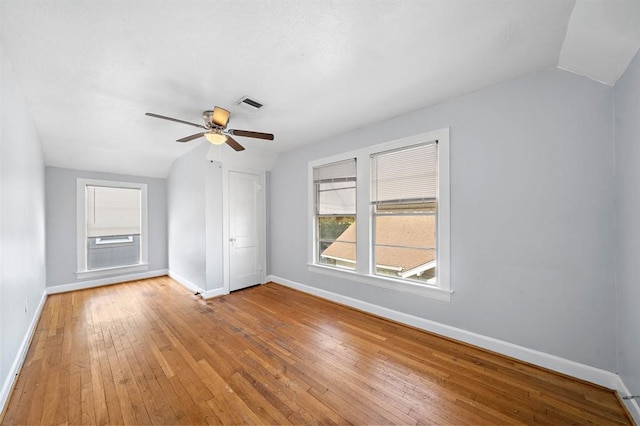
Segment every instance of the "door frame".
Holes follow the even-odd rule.
[[[233,166],[225,166],[223,162],[223,175],[222,180],[223,190],[222,192],[223,198],[223,288],[224,294],[230,294],[230,228],[229,177],[230,172],[236,172],[256,175],[260,176],[262,188],[258,197],[260,217],[259,220],[259,233],[261,241],[260,249],[261,251],[260,261],[262,266],[260,277],[260,284],[266,283],[266,172],[263,170]]]

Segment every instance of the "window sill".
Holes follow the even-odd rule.
[[[147,271],[149,267],[149,263],[142,263],[140,264],[130,265],[98,269],[82,271],[77,271],[76,275],[78,279],[83,279],[101,277],[106,276],[126,273],[143,271]]]
[[[442,301],[450,302],[452,291],[442,289],[426,285],[416,284],[391,278],[369,275],[363,275],[354,271],[340,269],[314,264],[308,264],[309,271],[367,284],[374,285],[380,287]]]

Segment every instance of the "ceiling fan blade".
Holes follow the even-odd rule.
[[[202,133],[198,133],[182,138],[177,140],[177,142],[188,142],[190,141],[201,137],[204,136],[204,132],[200,132]]]
[[[226,143],[232,148],[237,151],[241,151],[245,149],[245,148],[232,138],[229,136],[227,136],[227,140]]]
[[[229,129],[228,133],[236,136],[240,136],[268,140],[274,140],[274,136],[273,134],[257,132],[243,130],[239,130]]]
[[[223,128],[227,125],[229,119],[230,113],[230,112],[224,109],[217,106],[214,106],[214,108],[212,116],[212,123]]]
[[[201,128],[206,129],[206,127],[202,125],[182,120],[169,117],[156,114],[152,113],[146,113],[144,114],[151,117],[163,119],[180,123],[190,125]]]

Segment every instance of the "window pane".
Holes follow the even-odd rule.
[[[86,221],[87,237],[86,241],[87,269],[91,270],[122,266],[139,264],[141,260],[141,244],[140,240],[141,226],[141,190],[137,188],[124,188],[86,185]]]
[[[355,225],[356,213],[356,159],[351,159],[339,162],[327,164],[313,169],[315,197],[316,247],[316,262],[320,264],[329,265],[342,268],[355,269],[356,255],[355,251],[356,231]]]
[[[354,181],[340,182],[321,182],[317,184],[318,188],[318,214],[355,214],[356,208],[356,190]]]
[[[371,202],[373,206],[373,243],[376,274],[390,276],[401,279],[425,281],[435,277],[436,259],[436,228],[438,185],[438,146],[437,141],[405,148],[373,154],[371,158]]]
[[[333,240],[340,239],[340,241],[351,242],[355,242],[356,235],[355,228],[355,216],[332,216],[330,217],[318,217],[318,238],[322,240]]]
[[[106,268],[117,266],[134,265],[140,263],[140,235],[134,235],[127,238],[121,237],[91,237],[87,239],[87,267],[89,270]]]
[[[379,215],[374,217],[375,223],[375,241],[376,245],[387,245],[405,247],[429,249],[435,248],[435,216],[431,215],[409,215],[395,216]]]
[[[318,261],[321,264],[331,265],[334,266],[351,269],[355,269],[355,265],[356,247],[355,243],[352,243],[336,241],[333,242],[319,241],[319,248],[318,252],[320,253]]]

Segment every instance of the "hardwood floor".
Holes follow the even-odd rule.
[[[272,283],[204,302],[167,277],[163,277],[52,296],[48,298],[33,341],[4,416],[3,424],[341,424],[533,424],[632,424],[613,392],[475,348],[368,315]]]

